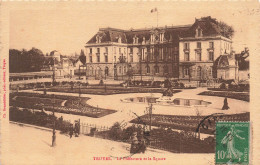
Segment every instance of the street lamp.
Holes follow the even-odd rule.
[[[52,142],[52,147],[55,147],[56,145],[56,135],[55,126],[55,122],[56,118],[55,120],[54,107],[55,102],[54,95],[53,93],[52,97],[53,97],[52,101],[53,107],[53,129]]]

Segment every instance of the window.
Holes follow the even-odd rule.
[[[188,67],[184,67],[184,76],[189,76],[189,68]]]
[[[215,52],[211,51],[209,53],[209,61],[214,61],[214,53]]]
[[[197,68],[197,78],[201,78],[201,67],[199,65]]]
[[[143,47],[141,51],[141,56],[142,60],[145,60],[145,49]]]
[[[122,69],[120,65],[119,69],[119,73],[122,73]]]
[[[201,52],[196,52],[196,61],[201,61]]]
[[[89,75],[93,76],[94,75],[94,71],[93,67],[90,67],[89,70]]]
[[[164,37],[164,33],[160,33],[159,39],[161,40],[159,41],[163,41]]]
[[[159,48],[159,60],[162,60],[163,58],[163,48]]]
[[[89,58],[89,62],[92,63],[93,62],[92,55],[90,55]]]
[[[212,75],[212,68],[208,68],[208,76],[211,77]]]
[[[168,68],[165,64],[164,69],[164,73],[168,73]]]
[[[114,54],[116,54],[116,47],[114,47]]]
[[[198,28],[197,31],[197,35],[198,37],[202,37],[202,29]]]
[[[179,58],[178,60],[178,54],[175,54],[174,57],[174,61],[177,62],[178,62]]]
[[[138,37],[135,36],[133,39],[133,44],[138,44]]]
[[[124,66],[123,73],[126,73],[126,66]]]
[[[100,48],[97,48],[97,53],[100,53]]]
[[[121,54],[121,48],[119,48],[119,54]]]
[[[201,49],[201,42],[197,42],[197,49]]]
[[[126,48],[124,48],[124,54],[126,54]]]
[[[108,47],[105,47],[105,53],[108,53]]]
[[[130,54],[130,62],[133,62],[133,54]]]
[[[116,56],[114,56],[114,62],[116,62]]]
[[[152,48],[150,49],[151,53],[151,60],[154,60],[154,48]]]
[[[184,49],[189,49],[189,43],[184,43]]]
[[[92,54],[92,48],[88,49],[90,50],[90,54]]]
[[[187,51],[184,55],[184,61],[189,61],[190,60],[189,53]]]
[[[100,62],[100,54],[98,52],[97,57],[97,62]]]
[[[133,48],[130,48],[130,53],[133,53]]]
[[[209,42],[209,48],[213,49],[214,47],[214,42]]]
[[[159,73],[159,67],[157,66],[155,66],[155,73]]]
[[[146,68],[147,70],[148,75],[150,72],[150,66],[147,66]]]
[[[105,62],[108,62],[108,56],[109,55],[105,54]]]
[[[109,68],[107,66],[105,69],[105,75],[108,76],[109,72]]]

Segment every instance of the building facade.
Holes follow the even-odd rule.
[[[216,67],[213,67],[214,62],[219,56],[231,53],[232,40],[224,34],[218,24],[218,22],[210,17],[205,17],[200,19],[196,19],[193,25],[161,27],[146,29],[138,29],[124,30],[112,28],[101,28],[98,33],[93,36],[87,43],[85,48],[87,63],[86,75],[90,78],[101,79],[105,78],[122,79],[126,79],[131,75],[138,75],[142,78],[168,77],[182,79],[200,80],[205,79],[218,78],[218,74],[213,74]]]

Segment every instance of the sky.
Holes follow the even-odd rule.
[[[256,26],[254,26],[256,22],[255,15],[260,12],[251,5],[235,3],[209,2],[149,2],[78,2],[69,4],[61,3],[51,3],[42,5],[38,3],[34,5],[26,5],[23,7],[14,7],[10,12],[10,48],[19,49],[30,49],[34,47],[41,49],[44,53],[48,53],[53,50],[57,50],[66,55],[70,55],[76,52],[79,53],[86,43],[100,28],[107,27],[111,27],[123,29],[138,28],[148,28],[155,27],[157,23],[156,13],[151,13],[151,9],[158,8],[158,22],[159,26],[184,25],[193,24],[196,18],[207,16],[211,16],[219,21],[223,21],[234,27],[235,31],[233,39],[233,47],[236,52],[241,52],[245,47],[254,48],[249,39],[254,33]]]

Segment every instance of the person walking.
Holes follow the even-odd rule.
[[[73,131],[73,125],[71,123],[69,131],[70,138],[72,138],[73,134],[74,129]]]
[[[228,110],[229,108],[227,98],[226,96],[224,100],[224,106],[223,104],[222,110]]]
[[[137,153],[138,148],[138,144],[139,144],[137,136],[137,132],[133,132],[133,134],[131,138],[131,144],[130,153],[133,154]]]

